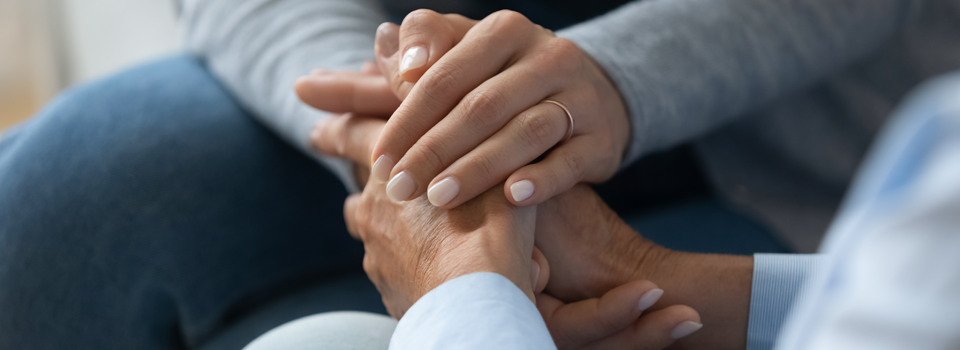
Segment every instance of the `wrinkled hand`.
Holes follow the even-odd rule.
[[[388,182],[387,193],[396,201],[415,199],[426,192],[432,204],[452,209],[501,182],[507,197],[515,205],[537,204],[568,189],[578,182],[601,182],[612,176],[618,167],[628,139],[629,125],[625,108],[617,90],[596,63],[569,40],[555,37],[552,32],[534,24],[516,12],[500,11],[478,22],[456,15],[441,15],[428,10],[419,10],[409,14],[400,27],[387,23],[378,29],[377,58],[389,86],[403,102],[392,116],[372,153],[373,178]],[[556,105],[540,103],[544,98],[559,101],[567,107],[575,120],[572,138],[559,145],[538,163],[529,164],[562,141],[570,127],[566,112]],[[309,103],[322,93],[310,91],[311,84],[304,82],[297,87],[300,95]],[[356,101],[355,96],[341,101]],[[378,83],[377,93],[385,87]],[[380,108],[371,104],[367,109]]]
[[[539,266],[531,273],[531,257],[533,253],[533,232],[535,220],[535,207],[519,208],[509,203],[499,191],[491,191],[454,210],[442,210],[432,206],[423,198],[399,204],[386,199],[383,184],[371,183],[364,188],[364,193],[350,196],[345,203],[344,212],[350,234],[363,241],[366,252],[363,263],[364,269],[377,287],[389,312],[399,319],[412,304],[424,294],[450,279],[475,272],[493,272],[503,275],[512,281],[534,301],[534,284],[539,278]],[[378,119],[355,116],[331,118],[317,130],[328,141],[317,145],[320,150],[340,156],[351,156],[367,159],[371,137],[378,136],[384,122]]]

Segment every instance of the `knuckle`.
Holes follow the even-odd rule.
[[[542,147],[550,142],[552,131],[552,126],[549,122],[547,117],[541,114],[525,113],[518,116],[519,129],[517,137],[528,146],[532,148],[537,148]]]
[[[373,259],[370,254],[365,254],[362,263],[363,270],[369,275],[372,275],[375,270]]]
[[[506,33],[514,32],[520,27],[533,24],[526,17],[518,12],[509,10],[500,10],[487,17],[490,23],[491,29],[498,32],[508,32]]]
[[[430,140],[424,144],[416,146],[410,150],[412,157],[412,162],[409,164],[419,165],[423,168],[434,170],[445,167],[447,166],[442,153],[437,149],[446,149],[438,141]]]
[[[618,324],[612,320],[608,317],[599,317],[597,325],[600,329],[602,333],[607,334],[612,334],[622,329],[624,327]]]
[[[463,106],[468,115],[477,121],[483,126],[496,126],[507,105],[507,99],[499,92],[495,90],[487,90],[485,91],[479,91],[472,93],[463,100]]]
[[[442,15],[432,10],[426,9],[419,9],[411,12],[405,17],[402,23],[403,29],[408,30],[418,31],[418,29],[424,29],[437,22]]]
[[[581,154],[574,152],[567,152],[563,157],[564,162],[568,170],[572,180],[576,181],[580,178],[584,171],[585,167],[585,160]]]
[[[548,61],[553,70],[558,70],[562,72],[569,72],[580,68],[583,63],[583,54],[581,49],[576,44],[569,40],[564,38],[552,38],[544,45],[543,52],[544,56]]]
[[[436,103],[447,103],[455,92],[458,82],[463,74],[463,70],[458,65],[451,63],[434,65],[420,81],[422,92],[426,97]]]
[[[472,156],[468,161],[469,167],[474,176],[483,181],[498,178],[497,168],[491,157],[477,156]]]

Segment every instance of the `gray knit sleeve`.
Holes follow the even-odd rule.
[[[644,154],[676,145],[700,135],[736,116],[742,115],[778,97],[809,85],[830,75],[851,62],[870,53],[896,34],[919,10],[922,0],[645,0],[631,3],[606,15],[559,32],[559,36],[571,39],[596,60],[607,72],[621,92],[630,114],[632,131],[624,162],[624,167]]]
[[[237,98],[238,102],[250,111],[266,125],[296,147],[318,159],[341,178],[348,188],[354,189],[351,164],[343,160],[317,155],[309,150],[309,135],[312,125],[327,114],[310,108],[300,101],[293,90],[293,83],[297,77],[307,74],[314,68],[337,70],[355,70],[364,62],[374,60],[373,46],[376,27],[386,19],[377,0],[185,0],[180,2],[180,15],[184,44],[189,51],[205,59],[210,69]]]

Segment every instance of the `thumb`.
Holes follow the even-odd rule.
[[[455,14],[443,15],[430,10],[417,10],[408,14],[400,27],[392,23],[384,23],[378,28],[376,39],[377,62],[380,70],[387,79],[398,99],[403,100],[422,75],[445,54],[458,43],[477,22],[463,16]]]

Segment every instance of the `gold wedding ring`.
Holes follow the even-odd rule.
[[[574,129],[574,119],[568,108],[560,102],[553,100],[546,99],[541,101],[541,103],[550,103],[558,106],[563,109],[567,116],[569,121],[569,126],[565,136],[561,142],[564,142],[570,139],[573,133]]]

